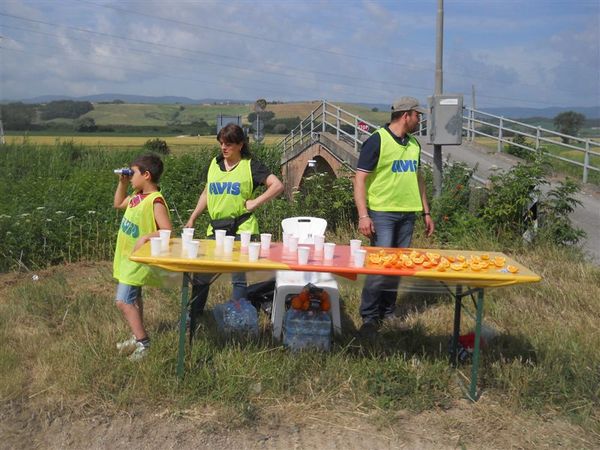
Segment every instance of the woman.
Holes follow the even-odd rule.
[[[207,208],[212,221],[207,230],[207,236],[213,236],[213,227],[228,229],[228,234],[235,235],[242,231],[249,231],[253,234],[259,234],[257,218],[252,214],[258,207],[280,194],[284,189],[282,183],[265,165],[251,157],[246,137],[242,128],[231,123],[221,128],[217,136],[222,153],[214,158],[209,165],[206,186],[202,192],[195,208],[185,226],[193,228],[195,220]],[[208,289],[213,275],[197,274],[193,278],[192,297],[192,320],[203,311],[208,295]],[[233,299],[246,298],[247,286],[245,272],[232,273]],[[265,192],[253,199],[253,191],[261,184],[266,186]]]

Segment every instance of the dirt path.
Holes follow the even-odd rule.
[[[270,410],[253,425],[234,428],[228,427],[226,418],[211,410],[161,411],[143,411],[114,414],[87,412],[54,414],[38,406],[25,408],[15,404],[6,404],[0,408],[0,449],[120,449],[258,449],[277,450],[300,449],[346,450],[371,449],[440,449],[471,448],[486,449],[525,448],[599,448],[600,437],[584,433],[578,427],[554,418],[514,417],[501,405],[482,399],[476,405],[460,399],[452,409],[420,413],[402,412],[378,419],[385,423],[377,427],[372,417],[355,411],[305,412],[302,416],[281,410]]]

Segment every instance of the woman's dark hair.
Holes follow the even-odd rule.
[[[229,123],[220,129],[217,135],[217,141],[232,144],[243,144],[241,150],[241,156],[248,159],[251,155],[249,149],[248,139],[243,130],[239,125],[233,123]]]
[[[147,171],[150,173],[152,181],[157,184],[158,183],[163,172],[163,163],[161,159],[158,155],[154,154],[145,154],[137,157],[130,165],[132,167],[137,166],[142,174]]]

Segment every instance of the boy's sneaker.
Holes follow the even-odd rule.
[[[125,353],[128,351],[133,351],[135,347],[137,342],[135,336],[132,335],[129,339],[123,341],[116,344],[116,347],[120,354],[121,353]]]
[[[142,342],[138,342],[136,341],[135,345],[135,349],[128,358],[131,361],[137,361],[143,359],[147,354],[149,350],[149,344],[143,344]]]

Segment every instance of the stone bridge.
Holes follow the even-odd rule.
[[[303,178],[315,173],[326,173],[336,178],[340,176],[346,176],[354,173],[358,159],[358,153],[352,144],[337,139],[335,134],[327,132],[314,133],[310,141],[296,146],[283,155],[281,168],[287,197],[291,197],[292,193],[301,187]]]

